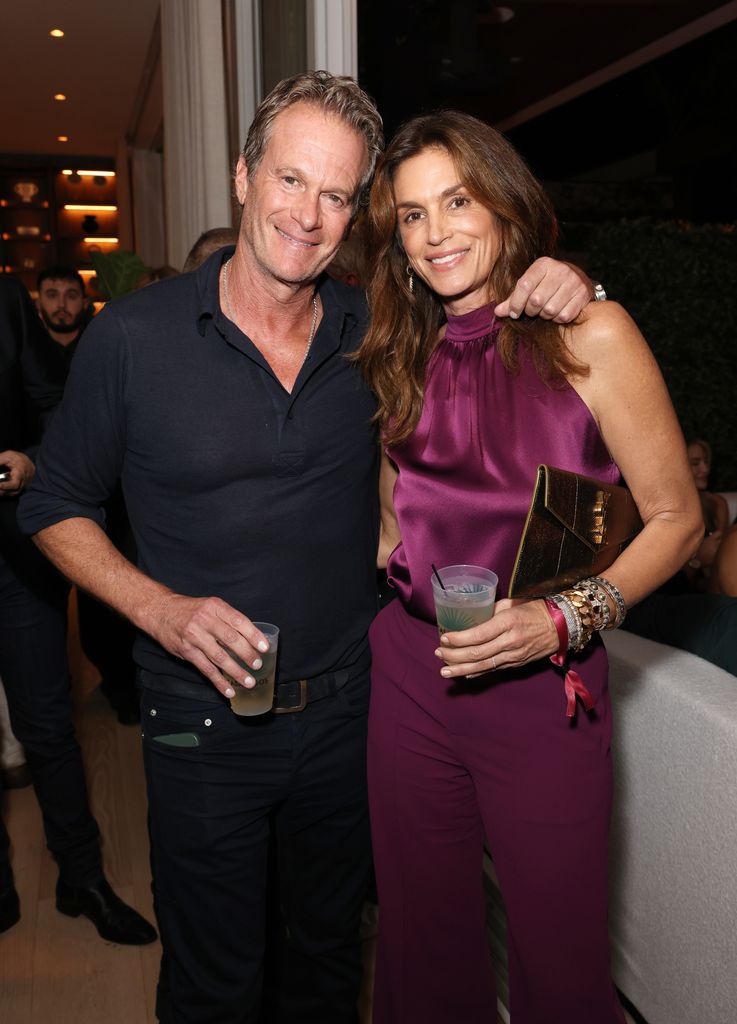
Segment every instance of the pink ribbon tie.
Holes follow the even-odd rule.
[[[580,698],[586,711],[592,710],[595,702],[580,675],[570,667],[566,670],[564,683],[567,702],[566,715],[569,719],[575,717],[576,709],[576,697]],[[545,598],[545,604],[557,631],[559,642],[558,652],[550,656],[551,662],[558,667],[566,668],[568,645],[568,630],[564,614],[553,601]]]

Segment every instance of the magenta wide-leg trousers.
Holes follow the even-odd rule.
[[[372,626],[373,675],[369,733],[369,780],[373,843],[380,907],[380,924],[374,1000],[374,1024],[494,1024],[497,1004],[485,930],[482,853],[485,838],[495,865],[508,916],[510,991],[512,1024],[624,1024],[610,973],[607,922],[607,845],[612,789],[606,653],[598,646],[578,668],[597,704],[589,717],[580,705],[574,725],[566,717],[562,675],[547,662],[454,685],[441,677],[436,628],[409,616],[397,599],[384,609]]]

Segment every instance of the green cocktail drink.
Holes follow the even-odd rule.
[[[442,585],[433,572],[431,579],[439,633],[462,631],[481,624],[492,617],[498,579],[495,573],[482,567],[470,565],[456,565],[440,568],[438,572]]]

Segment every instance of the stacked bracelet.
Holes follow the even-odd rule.
[[[575,645],[569,641],[570,648],[576,651],[580,651],[588,644],[595,630],[595,616],[593,603],[589,595],[588,590],[578,584],[562,592],[561,596],[569,602],[575,610],[581,623],[581,627],[578,641]]]
[[[579,581],[571,587],[547,599],[553,603],[564,614],[568,632],[568,648],[579,652],[588,644],[595,632],[616,628],[621,625],[626,614],[626,606],[621,593],[614,584],[602,577],[593,577]],[[613,620],[611,609],[607,598],[610,598],[615,610]]]

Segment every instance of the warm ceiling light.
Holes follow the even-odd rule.
[[[60,92],[55,94],[54,93],[53,99],[56,101],[63,102],[61,101],[66,101],[67,97],[66,95]]]
[[[81,269],[77,272],[83,277],[92,277],[96,275],[96,271],[92,269]]]
[[[61,135],[57,136],[57,141],[60,142],[65,143],[69,141],[69,137],[66,135]]]
[[[88,176],[111,177],[115,177],[115,172],[108,170],[78,170],[77,172],[79,175]]]
[[[64,209],[68,211],[106,211],[113,212],[117,210],[117,205],[71,204],[65,204]]]
[[[65,34],[63,30],[56,28],[51,30],[50,31],[50,35],[55,38],[62,38]]]
[[[108,244],[117,244],[119,240],[117,237],[102,237],[90,236],[83,239],[84,243],[93,244],[101,243]]]

